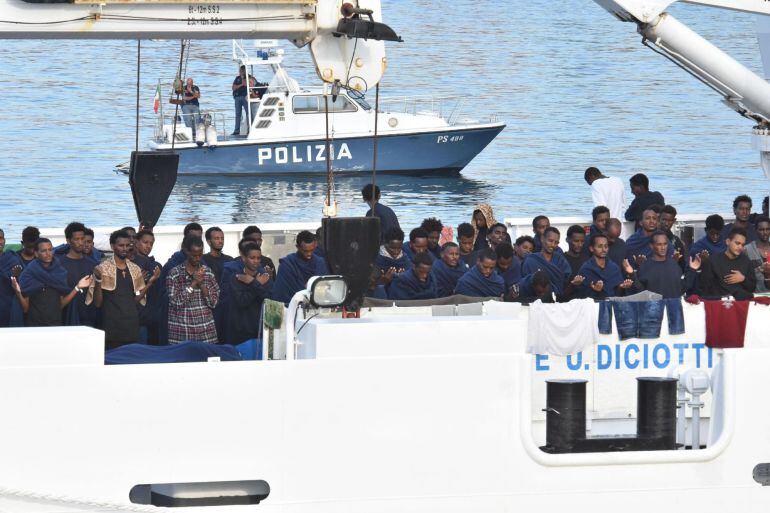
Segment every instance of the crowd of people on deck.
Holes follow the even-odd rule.
[[[677,208],[665,203],[662,193],[650,191],[648,178],[640,173],[629,179],[634,200],[626,209],[623,182],[591,167],[583,175],[591,189],[594,205],[591,226],[573,225],[566,230],[567,251],[560,249],[561,233],[544,214],[532,218],[532,234],[511,239],[506,225],[497,221],[490,205],[480,205],[456,229],[431,216],[405,234],[394,211],[382,203],[378,186],[365,185],[361,195],[370,208],[366,215],[380,218],[381,244],[366,296],[386,300],[429,300],[458,295],[528,303],[538,300],[550,302],[584,298],[602,299],[650,290],[668,299],[694,293],[705,298],[731,296],[739,300],[770,291],[770,221],[766,196],[760,213],[753,213],[752,198],[740,194],[732,203],[735,220],[728,224],[717,213],[706,218],[705,235],[688,247],[673,231],[677,221]],[[94,232],[81,223],[72,221],[64,230],[66,243],[56,247],[33,226],[23,229],[20,251],[5,251],[5,234],[0,228],[0,327],[82,325],[103,329],[107,350],[131,343],[172,344],[186,341],[237,344],[259,337],[263,304],[267,299],[287,305],[296,292],[304,290],[309,278],[330,273],[317,233],[302,231],[296,236],[296,252],[280,258],[278,269],[262,249],[262,231],[253,225],[243,230],[236,257],[224,254],[225,234],[219,227],[204,228],[194,222],[185,226],[180,249],[163,265],[151,255],[156,237],[150,229],[126,227],[110,234],[111,256],[105,258],[94,246]],[[620,216],[636,224],[636,231],[624,240]]]
[[[112,254],[106,258],[93,246],[93,231],[78,222],[72,222],[64,229],[66,243],[56,247],[33,226],[22,231],[22,248],[17,252],[5,251],[5,233],[0,229],[0,327],[81,325],[99,328],[105,332],[105,348],[112,349],[131,343],[172,344],[188,341],[237,344],[257,338],[261,333],[262,304],[267,298],[287,304],[295,293],[305,288],[309,278],[329,273],[314,233],[302,230],[296,238],[296,252],[281,258],[278,273],[272,260],[261,252],[262,232],[257,226],[247,226],[238,244],[239,254],[236,258],[223,253],[224,231],[214,226],[205,231],[197,222],[185,225],[181,248],[163,265],[151,255],[155,240],[152,230],[126,227],[110,234],[109,241]]]
[[[490,205],[480,205],[471,213],[470,222],[458,224],[455,230],[435,218],[427,218],[405,236],[393,211],[380,202],[378,189],[363,189],[364,200],[373,205],[373,214],[381,218],[382,244],[368,293],[370,297],[391,300],[419,300],[439,298],[457,294],[475,297],[492,297],[527,303],[539,300],[550,302],[584,298],[603,299],[634,294],[645,290],[670,298],[693,294],[706,298],[731,296],[739,300],[770,291],[770,222],[767,196],[763,200],[761,213],[752,213],[753,201],[748,195],[738,195],[731,206],[736,220],[727,224],[721,215],[715,214],[706,218],[705,235],[688,246],[674,232],[678,212],[659,191],[650,191],[648,177],[638,173],[629,179],[633,200],[626,209],[624,183],[615,177],[607,177],[593,166],[585,171],[584,179],[591,188],[594,206],[591,226],[572,225],[562,234],[545,215],[536,215],[532,221],[533,235],[522,235],[512,241],[505,224],[497,221]],[[621,218],[634,223],[635,231],[624,241]],[[561,236],[566,237],[567,251],[560,249]]]

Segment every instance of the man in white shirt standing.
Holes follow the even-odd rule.
[[[588,167],[584,174],[585,181],[590,185],[592,192],[592,198],[594,206],[606,206],[610,211],[610,218],[622,219],[626,204],[623,181],[616,177],[608,177],[602,174],[598,168],[594,167]]]

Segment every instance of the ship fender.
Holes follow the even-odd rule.
[[[210,125],[205,128],[205,140],[208,146],[213,148],[217,146],[218,142],[217,134],[215,126]]]

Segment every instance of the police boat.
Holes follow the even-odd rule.
[[[302,88],[287,73],[282,64],[284,53],[275,41],[254,41],[255,54],[251,54],[243,42],[233,41],[233,60],[246,67],[250,82],[249,107],[236,136],[228,135],[234,124],[234,111],[202,110],[194,128],[186,126],[179,110],[159,111],[157,124],[150,148],[157,151],[175,150],[180,156],[178,172],[182,174],[262,175],[327,173],[327,152],[335,173],[368,173],[373,169],[373,150],[377,139],[377,172],[420,174],[457,174],[502,131],[505,125],[493,115],[484,120],[471,119],[463,115],[464,98],[444,97],[413,97],[381,101],[378,113],[363,92],[367,84],[352,77],[348,82],[352,87],[337,89],[331,84],[311,89]],[[254,75],[273,77],[266,85],[251,81]]]

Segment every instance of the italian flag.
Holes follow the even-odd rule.
[[[160,106],[161,96],[161,91],[160,86],[158,83],[154,98],[153,109],[155,113],[159,113],[158,112]]]

